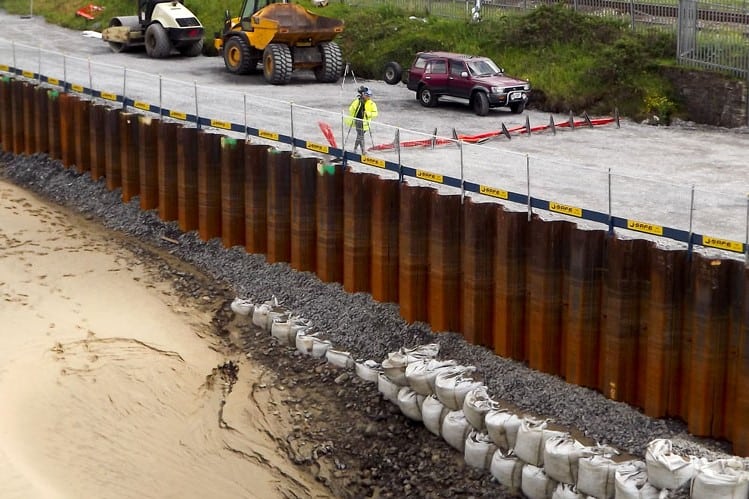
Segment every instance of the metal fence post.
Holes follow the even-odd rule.
[[[529,158],[528,154],[525,154],[526,164],[526,169],[527,191],[527,197],[528,217],[528,221],[531,221],[532,215],[531,193],[530,192],[530,173]]]
[[[249,137],[249,133],[247,119],[247,94],[243,94],[243,103],[244,123],[245,141],[247,141]]]
[[[688,248],[688,253],[692,254],[693,246],[692,240],[693,230],[693,223],[694,207],[695,191],[695,187],[696,186],[692,185],[691,190],[690,210],[689,223]]]
[[[607,178],[608,188],[608,229],[609,235],[612,235],[614,231],[613,221],[612,206],[612,183],[611,168],[608,168],[608,174]]]
[[[458,144],[460,153],[460,173],[461,195],[461,204],[463,204],[465,196],[464,175],[464,165],[463,146],[463,142],[460,140],[458,140]]]
[[[194,89],[195,105],[196,125],[197,129],[201,129],[199,113],[198,98],[198,89],[197,82],[195,79],[194,84]]]
[[[67,59],[65,55],[63,55],[63,83],[62,87],[63,89],[63,93],[67,92],[68,83],[67,82]]]
[[[745,240],[744,245],[745,259],[745,265],[749,267],[749,193],[747,196],[747,210],[746,217]]]
[[[122,99],[122,111],[126,111],[127,107],[126,102],[126,97],[127,73],[127,67],[123,68],[123,78]]]
[[[290,105],[290,123],[291,145],[291,150],[292,154],[295,154],[295,149],[294,124],[294,103],[293,101],[289,103]]]
[[[163,84],[162,80],[162,76],[163,75],[159,74],[159,95],[158,99],[159,115],[160,119],[163,115],[163,90],[162,86]]]
[[[399,178],[399,182],[403,183],[403,168],[401,156],[400,135],[400,128],[397,128],[396,130],[394,142],[395,142],[395,146],[397,150],[398,162]]]
[[[38,53],[39,55],[38,59],[38,63],[37,80],[39,85],[41,85],[42,81],[41,82],[42,74],[42,68],[41,70],[42,64],[42,55],[41,48],[39,48]]]
[[[91,61],[90,57],[87,58],[87,62],[89,85],[89,92],[91,97],[93,98],[94,92],[93,81],[92,72]],[[124,98],[124,93],[123,96]]]

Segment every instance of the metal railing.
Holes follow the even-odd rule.
[[[372,136],[393,138],[391,144],[382,144],[363,155],[352,152],[355,134],[351,134],[343,114],[299,105],[289,102],[185,82],[60,54],[22,45],[0,43],[0,71],[94,99],[102,99],[114,106],[121,106],[202,127],[218,129],[230,136],[310,151],[329,163],[336,158],[353,168],[436,188],[440,191],[497,200],[519,210],[542,210],[551,216],[570,217],[582,224],[588,223],[598,228],[631,230],[648,237],[665,238],[683,243],[686,247],[701,246],[742,254],[749,248],[749,199],[743,194],[724,192],[627,176],[598,168],[534,157],[505,150],[493,145],[467,142],[454,137],[444,137],[373,122],[368,141],[374,143]],[[330,137],[323,134],[323,126],[330,129]]]

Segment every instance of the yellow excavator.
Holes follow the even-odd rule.
[[[215,38],[214,45],[222,55],[228,71],[235,74],[246,74],[254,72],[261,61],[264,76],[267,82],[276,85],[282,85],[290,82],[293,71],[300,69],[312,70],[317,81],[325,83],[336,83],[341,77],[345,68],[341,49],[333,39],[343,31],[345,23],[341,20],[317,15],[301,6],[287,1],[261,0],[244,0],[239,16],[233,17],[227,12],[222,33]]]

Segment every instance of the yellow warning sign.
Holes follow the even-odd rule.
[[[425,180],[437,183],[443,183],[443,176],[438,174],[423,170],[416,170],[416,177]]]
[[[501,199],[508,199],[509,193],[507,191],[484,185],[480,185],[479,189],[479,193]]]
[[[549,204],[550,211],[560,213],[577,217],[582,217],[582,209],[574,206],[568,205],[563,204],[551,201]]]
[[[634,220],[627,219],[627,228],[631,230],[657,235],[663,235],[663,227],[658,225],[648,223]]]
[[[702,238],[702,245],[707,247],[711,247],[734,252],[743,252],[743,245],[742,243],[730,240],[722,239],[710,236],[704,235]]]

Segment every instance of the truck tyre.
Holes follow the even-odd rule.
[[[417,92],[417,98],[423,107],[432,107],[436,106],[437,102],[437,97],[433,94],[429,88],[425,86],[421,86]]]
[[[488,98],[486,94],[482,92],[476,92],[473,96],[471,100],[471,105],[476,115],[481,116],[486,116],[489,111],[489,103]]]
[[[203,50],[204,45],[204,41],[201,37],[201,39],[197,41],[190,44],[179,47],[180,54],[186,57],[195,57],[201,54]]]
[[[276,85],[282,85],[288,83],[291,79],[293,68],[293,62],[290,49],[286,44],[273,43],[268,45],[265,49],[263,55],[263,64],[264,76],[267,82]]]
[[[317,81],[324,83],[334,83],[338,81],[342,75],[344,69],[342,53],[340,48],[336,42],[324,42],[319,45],[319,49],[321,53],[322,60],[322,64],[314,69],[314,73]]]
[[[403,72],[401,66],[396,61],[391,61],[386,64],[385,68],[384,77],[384,81],[390,85],[394,85],[400,83],[402,79]]]
[[[510,106],[511,111],[516,114],[521,114],[525,109],[525,101],[520,102],[512,103]]]
[[[158,22],[148,25],[145,35],[145,45],[148,56],[155,58],[164,58],[170,55],[172,47],[166,31]]]
[[[235,74],[247,74],[251,72],[257,64],[257,60],[251,59],[251,50],[247,42],[243,37],[233,36],[226,41],[223,49],[223,53],[225,65],[228,71]]]

